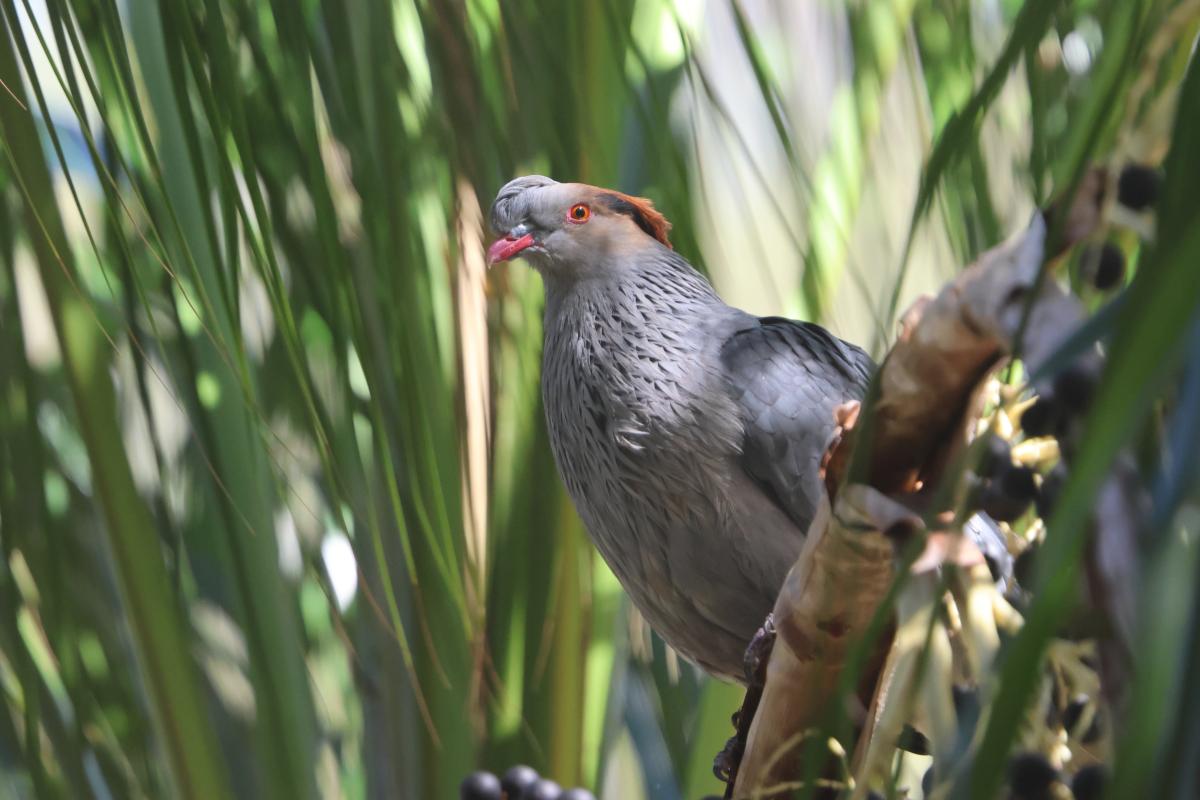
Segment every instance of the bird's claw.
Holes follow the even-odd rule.
[[[726,743],[723,749],[715,758],[713,764],[714,775],[727,784],[725,797],[731,797],[738,770],[748,737],[749,729],[761,697],[766,675],[766,667],[776,636],[773,615],[769,614],[763,624],[754,635],[745,652],[744,666],[747,689],[742,706],[732,715],[731,720],[736,732]]]
[[[743,746],[738,735],[729,738],[723,748],[714,759],[713,766],[713,773],[717,779],[730,784],[736,774],[736,770],[741,758]]]
[[[766,665],[774,644],[776,636],[776,629],[772,613],[768,615],[763,624],[753,636],[744,654],[744,668],[747,687],[762,687],[765,683],[765,677]]]
[[[769,614],[763,624],[752,638],[745,652],[744,666],[747,689],[743,704],[730,718],[736,734],[728,740],[713,762],[714,775],[727,784],[725,797],[731,797],[738,770],[748,737],[750,726],[761,698],[766,675],[766,667],[776,636],[773,615]]]

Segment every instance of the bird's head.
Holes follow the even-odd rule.
[[[492,205],[490,213],[491,225],[498,238],[488,250],[488,265],[509,260],[521,254],[543,273],[578,277],[612,263],[611,257],[637,253],[638,248],[670,246],[667,235],[671,225],[648,200],[580,183],[559,183],[547,177],[533,175],[513,179],[501,189]]]

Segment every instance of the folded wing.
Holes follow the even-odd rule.
[[[745,433],[741,461],[748,475],[802,530],[806,530],[816,511],[820,488],[819,462],[834,429],[834,409],[844,402],[862,399],[875,364],[863,350],[838,338],[818,325],[769,316],[730,336],[722,348],[722,360],[729,382],[729,390],[740,407]]]

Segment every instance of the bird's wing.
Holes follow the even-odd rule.
[[[816,512],[820,483],[818,475],[819,463],[834,428],[834,409],[842,403],[862,398],[875,365],[863,350],[841,340],[814,324],[767,316],[732,334],[722,347],[721,356],[730,391],[741,412],[744,434],[741,464],[750,477],[804,531]]]

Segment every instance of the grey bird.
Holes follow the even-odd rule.
[[[676,651],[718,677],[742,682],[745,649],[772,608],[787,571],[797,558],[823,489],[819,475],[820,460],[833,433],[835,407],[863,396],[874,365],[866,353],[814,324],[752,315],[724,303],[707,280],[669,246],[667,220],[646,200],[587,185],[528,175],[505,184],[492,205],[489,221],[499,237],[488,253],[489,264],[522,256],[541,274],[545,286],[544,343],[541,386],[550,440],[561,478],[595,545],[647,621]]]

